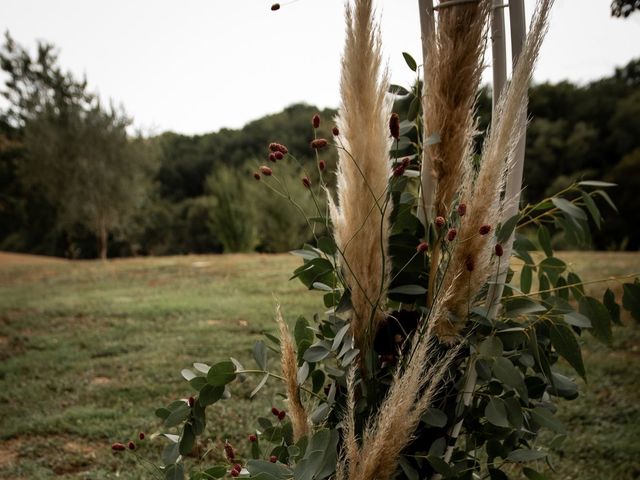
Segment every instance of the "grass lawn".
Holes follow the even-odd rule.
[[[160,426],[152,414],[155,408],[193,392],[178,372],[195,361],[214,362],[233,356],[249,364],[250,348],[264,329],[274,331],[273,306],[279,301],[287,320],[323,311],[321,293],[306,291],[299,282],[286,280],[300,260],[288,255],[240,255],[165,257],[161,258],[71,262],[0,254],[0,478],[15,479],[135,479],[152,478],[147,467],[130,455],[112,455],[110,443],[134,438],[139,431],[153,432]],[[589,384],[581,384],[582,394],[577,401],[561,403],[560,412],[571,433],[552,460],[558,479],[588,478],[626,480],[640,477],[640,329],[626,318],[626,326],[617,328],[611,349],[594,342],[587,334],[583,339]],[[217,458],[224,438],[242,448],[257,414],[267,414],[271,404],[282,406],[275,384],[268,384],[255,401],[247,398],[258,378],[236,387],[233,399],[210,408],[208,444],[201,449],[213,448],[212,456]],[[640,254],[594,253],[567,253],[560,255],[586,280],[640,272]],[[155,459],[160,441],[143,443],[140,455]],[[589,285],[590,292],[600,295],[607,283]]]

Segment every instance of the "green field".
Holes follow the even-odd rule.
[[[251,345],[264,329],[274,331],[273,306],[279,301],[288,320],[322,311],[321,296],[288,279],[299,260],[289,255],[242,255],[170,257],[130,260],[69,262],[0,254],[0,478],[13,479],[133,479],[152,478],[147,467],[130,455],[113,455],[110,443],[134,438],[139,431],[154,432],[159,427],[152,410],[178,397],[190,395],[190,389],[178,372],[195,361],[214,362],[230,355],[249,363]],[[560,412],[571,433],[552,460],[556,472],[550,478],[640,479],[640,330],[626,317],[626,326],[617,328],[611,349],[583,337],[589,384],[581,383],[582,395],[577,401],[561,403]],[[258,379],[252,379],[235,389],[233,400],[212,407],[209,422],[209,440],[198,449],[200,456],[213,447],[207,458],[217,458],[224,438],[242,448],[257,413],[266,414],[272,404],[283,406],[272,383],[253,402],[247,397]],[[585,280],[640,272],[640,254],[581,253],[561,254]],[[148,458],[156,458],[159,441],[150,446],[146,440],[139,454]],[[590,292],[600,293],[607,282],[589,285]]]

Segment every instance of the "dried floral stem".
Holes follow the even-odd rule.
[[[469,301],[463,287],[469,280],[473,296],[479,290],[486,280],[490,270],[491,253],[489,235],[474,235],[483,224],[497,224],[502,208],[500,197],[515,150],[525,126],[519,120],[526,112],[527,92],[533,68],[548,25],[548,16],[553,0],[539,0],[533,20],[531,30],[522,53],[515,67],[511,82],[505,89],[497,107],[493,125],[485,142],[479,173],[468,196],[467,212],[460,226],[459,237],[470,239],[463,243],[457,243],[452,254],[453,268],[443,281],[453,293],[445,302],[446,311],[436,321],[438,325],[437,330],[439,337],[454,339],[466,322],[464,314]]]
[[[293,429],[294,440],[296,441],[309,433],[309,423],[308,416],[300,399],[299,387],[297,381],[297,366],[295,350],[288,327],[282,316],[279,304],[276,308],[276,318],[279,328],[281,344],[281,366],[287,389],[289,412]]]
[[[372,0],[357,0],[352,8],[348,5],[346,11],[346,39],[342,65],[340,112],[336,120],[344,148],[339,150],[337,177],[337,204],[330,199],[329,205],[334,228],[334,237],[341,252],[341,261],[351,267],[343,272],[351,293],[352,312],[351,325],[356,345],[362,351],[367,351],[371,337],[367,332],[375,332],[378,324],[384,317],[384,313],[378,306],[380,299],[385,298],[391,269],[387,252],[390,208],[380,208],[379,201],[386,191],[391,170],[388,153],[391,145],[388,129],[390,105],[385,96],[388,88],[387,71],[382,71],[381,50],[378,28],[374,25]]]

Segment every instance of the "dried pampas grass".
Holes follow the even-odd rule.
[[[475,129],[474,106],[481,78],[488,27],[488,21],[492,0],[481,0],[442,8],[438,12],[437,27],[427,40],[425,73],[424,118],[426,136],[437,135],[440,141],[426,145],[425,150],[436,184],[435,199],[435,215],[446,218],[460,185],[464,183],[471,171],[471,160],[470,156]]]
[[[505,89],[498,103],[492,126],[484,145],[478,178],[461,193],[467,201],[467,213],[462,219],[456,242],[443,281],[443,289],[450,293],[446,295],[442,309],[435,318],[437,335],[443,340],[454,341],[464,325],[470,304],[488,278],[491,270],[491,247],[492,235],[480,235],[482,225],[496,226],[502,206],[501,195],[516,145],[526,125],[516,120],[526,114],[529,82],[548,26],[549,13],[554,0],[539,0],[524,48],[516,65],[511,81]]]
[[[368,348],[368,342],[375,333],[377,324],[384,318],[384,306],[391,268],[388,253],[389,218],[392,208],[387,198],[387,187],[390,174],[389,152],[391,141],[388,128],[391,106],[386,97],[388,86],[387,72],[381,68],[381,48],[378,29],[374,26],[372,0],[358,0],[353,8],[348,5],[346,11],[346,40],[342,63],[340,112],[336,120],[341,136],[337,174],[337,204],[330,200],[330,209],[336,243],[341,253],[342,270],[351,292],[352,313],[351,326],[356,345],[361,351]]]
[[[348,469],[348,480],[384,480],[392,478],[396,471],[399,457],[402,451],[410,442],[423,414],[431,404],[459,351],[461,344],[449,349],[443,354],[438,354],[437,341],[430,328],[425,333],[415,332],[413,339],[413,346],[406,358],[406,366],[397,368],[390,390],[375,416],[365,429],[362,440],[362,446],[355,449],[350,445],[355,440],[347,437],[347,448],[338,469],[343,475]],[[349,395],[353,395],[353,382],[349,386]],[[350,426],[351,419],[345,419],[344,423]],[[348,407],[348,414],[353,415],[353,409]],[[439,303],[433,308],[440,308]]]
[[[280,306],[276,306],[276,318],[279,329],[281,344],[281,363],[282,373],[286,383],[287,391],[289,414],[292,423],[294,440],[296,441],[309,433],[309,422],[307,414],[303,405],[300,399],[300,394],[297,379],[297,369],[296,354],[288,327],[281,314]]]

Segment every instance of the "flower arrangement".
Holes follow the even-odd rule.
[[[507,478],[520,473],[531,479],[545,478],[540,470],[553,444],[562,440],[565,430],[555,416],[557,398],[572,400],[579,394],[575,383],[552,368],[562,356],[582,378],[586,374],[576,336],[587,330],[605,343],[610,339],[612,324],[619,322],[620,308],[609,289],[601,301],[586,294],[582,282],[552,250],[548,225],[552,224],[575,243],[589,236],[589,217],[598,225],[602,218],[594,198],[610,201],[603,182],[581,182],[550,198],[519,210],[509,187],[518,144],[525,128],[528,83],[545,33],[552,0],[540,0],[510,82],[501,95],[480,156],[473,151],[476,132],[474,103],[481,76],[492,4],[491,0],[441,3],[437,21],[428,32],[423,92],[391,87],[382,65],[380,39],[371,0],[357,0],[346,9],[346,43],[342,62],[341,103],[331,140],[315,137],[309,147],[317,152],[316,172],[303,171],[301,181],[318,210],[307,220],[315,242],[293,252],[304,262],[292,274],[308,288],[322,292],[325,315],[311,322],[300,317],[291,332],[277,307],[276,318],[279,334],[257,342],[252,352],[257,368],[248,371],[234,358],[211,365],[197,363],[181,372],[196,393],[155,411],[169,433],[155,434],[168,441],[158,473],[168,479],[185,478],[184,460],[205,430],[207,409],[231,396],[233,382],[252,373],[260,376],[251,397],[271,379],[281,380],[288,407],[286,411],[273,407],[269,415],[257,419],[256,431],[248,435],[248,458],[239,458],[232,444],[224,443],[224,464],[192,468],[189,479],[202,480],[228,476],[266,480],[346,480]],[[280,162],[298,162],[286,146],[273,142],[266,153],[272,166],[261,165],[252,176],[272,191],[298,205],[277,173]],[[338,149],[335,193],[328,191],[326,165],[318,153],[325,148]],[[394,113],[388,90],[412,104],[407,120]],[[537,262],[531,252],[539,247],[517,231],[532,224],[537,228],[537,242],[545,257]],[[279,352],[281,371],[271,371],[267,362],[269,349]],[[545,429],[557,434],[548,447],[538,445],[538,433]],[[516,287],[509,260],[512,254],[523,262]],[[625,296],[637,298],[640,283],[625,283]],[[134,450],[136,445],[116,443],[115,451]],[[315,133],[324,120],[317,115],[310,120]],[[417,70],[416,61],[404,54],[410,68]]]

